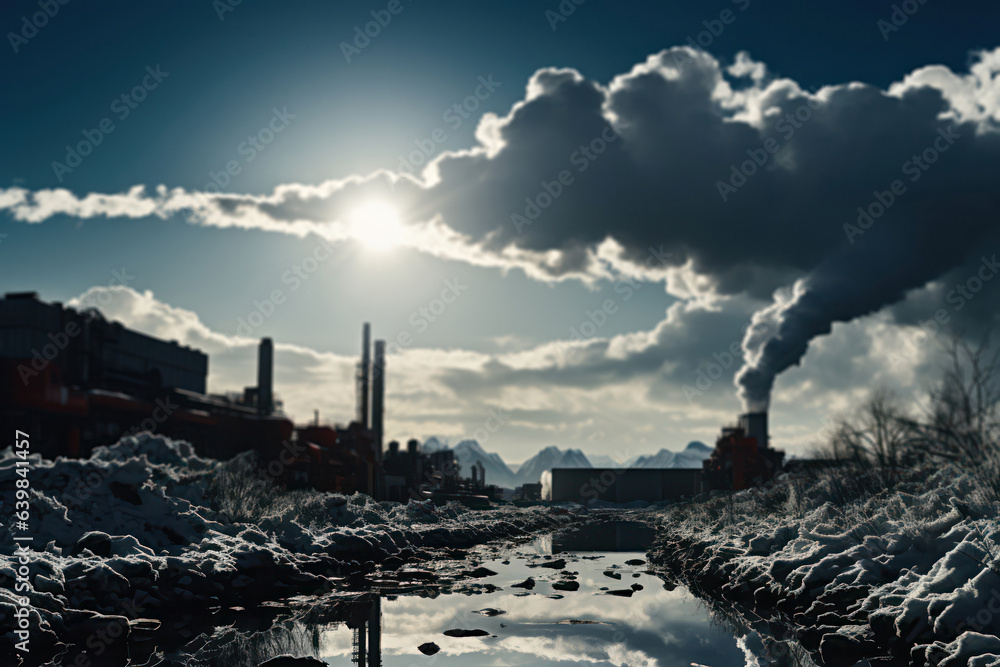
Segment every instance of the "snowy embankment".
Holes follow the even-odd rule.
[[[1000,606],[1000,553],[996,495],[967,475],[951,469],[909,472],[896,477],[871,471],[844,470],[825,473],[809,481],[799,478],[709,501],[670,508],[665,515],[650,558],[710,597],[738,602],[789,631],[779,638],[795,641],[812,653],[819,665],[851,665],[864,656],[871,664],[956,665],[1000,665]]]
[[[29,531],[15,534],[32,536],[27,592],[14,592],[18,560],[9,530],[0,539],[0,627],[4,627],[0,649],[5,655],[14,644],[15,613],[24,604],[14,596],[28,597],[32,655],[58,652],[57,641],[81,643],[94,639],[94,627],[105,627],[110,617],[120,618],[118,633],[135,628],[134,618],[160,618],[165,626],[188,624],[193,616],[221,606],[252,606],[259,601],[329,591],[332,577],[425,559],[436,549],[460,549],[485,542],[558,527],[573,517],[541,508],[504,507],[477,512],[455,504],[436,509],[427,503],[379,503],[361,494],[350,497],[309,491],[279,493],[268,483],[252,478],[246,461],[221,462],[199,458],[188,444],[143,434],[95,451],[91,459],[32,460]],[[15,460],[9,451],[0,460],[0,496],[6,509],[15,507]]]

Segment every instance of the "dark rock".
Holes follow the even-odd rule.
[[[484,567],[479,567],[474,570],[469,571],[465,572],[466,576],[474,578],[481,578],[486,577],[493,576],[497,574],[496,572]]]
[[[643,590],[644,587],[640,584],[636,583],[631,585],[632,590],[637,591]]]
[[[567,562],[563,559],[552,560],[552,561],[541,564],[541,567],[549,568],[554,569],[563,569]]]
[[[474,629],[470,630],[462,629],[453,629],[449,630],[445,630],[443,634],[450,637],[459,638],[478,637],[487,636],[491,633],[481,629]]]
[[[826,667],[850,667],[858,662],[863,657],[862,645],[858,640],[845,634],[833,633],[823,635],[820,645],[820,653]]]
[[[625,562],[626,565],[635,566],[639,566],[644,565],[646,561],[641,559],[631,559]]]
[[[556,590],[567,591],[575,591],[579,590],[580,586],[579,582],[572,580],[568,580],[566,581],[557,581],[552,584],[552,588]]]
[[[512,588],[522,588],[530,590],[535,587],[535,583],[534,578],[530,577],[523,582],[516,584],[511,585]]]
[[[617,580],[621,580],[622,577],[620,573],[610,571],[606,571],[602,573],[607,577],[612,578]]]
[[[428,642],[418,646],[418,650],[423,654],[429,656],[436,654],[440,651],[440,647],[436,644],[432,642]]]

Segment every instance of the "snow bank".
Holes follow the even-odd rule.
[[[892,658],[913,664],[968,665],[970,656],[979,655],[974,665],[1000,664],[1000,644],[993,635],[1000,635],[1000,528],[997,523],[998,503],[967,475],[951,468],[935,471],[914,471],[868,494],[837,489],[843,481],[829,475],[809,490],[798,480],[668,510],[662,520],[662,531],[650,558],[695,585],[751,607],[756,613],[788,624],[804,646],[828,664],[854,664],[836,655]]]
[[[141,433],[95,451],[88,460],[34,458],[30,472],[32,496],[30,529],[31,542],[29,592],[17,594],[29,598],[32,651],[58,653],[57,639],[84,641],[78,628],[122,621],[128,630],[129,619],[185,617],[228,605],[250,606],[262,600],[328,591],[333,577],[383,564],[396,567],[424,550],[439,548],[463,548],[492,539],[511,537],[568,521],[571,517],[549,513],[546,509],[505,507],[476,512],[454,503],[438,508],[425,503],[380,503],[360,494],[349,496],[308,491],[281,493],[253,479],[243,492],[260,504],[257,516],[236,519],[222,507],[250,505],[246,497],[227,498],[221,480],[230,478],[240,462],[220,462],[198,457],[189,444]],[[17,558],[11,532],[5,531],[0,541],[0,625],[8,633],[0,638],[0,650],[6,655],[13,644]],[[15,460],[8,449],[0,458],[0,496],[6,508],[15,506]],[[266,505],[259,501],[264,490],[273,496]]]

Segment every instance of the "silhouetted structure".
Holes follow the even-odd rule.
[[[34,450],[46,456],[86,456],[95,445],[110,444],[129,432],[144,429],[202,442],[210,455],[223,456],[289,437],[292,424],[279,416],[261,416],[255,406],[244,403],[243,396],[205,396],[208,359],[202,352],[131,331],[117,322],[109,322],[95,309],[78,310],[40,301],[35,292],[7,294],[0,302],[0,424],[31,432]]]
[[[374,367],[372,373],[372,397],[371,404],[372,410],[371,425],[378,459],[380,459],[383,446],[383,439],[385,399],[385,373],[386,369],[385,340],[375,340]]]
[[[768,425],[766,412],[740,414],[738,425],[724,428],[709,459],[703,463],[706,490],[740,490],[764,483],[781,471],[785,452],[772,449],[769,445]]]
[[[363,325],[361,358],[357,375],[358,419],[344,426],[323,426],[318,420],[297,428],[282,413],[280,400],[274,395],[274,343],[269,337],[259,341],[256,386],[223,395],[205,394],[209,358],[202,352],[129,330],[119,323],[109,322],[95,309],[78,310],[40,301],[34,292],[7,294],[0,302],[0,426],[11,433],[16,429],[30,432],[34,451],[46,456],[88,456],[95,446],[112,444],[129,433],[151,431],[192,443],[201,455],[223,460],[246,450],[257,451],[260,471],[279,483],[347,493],[362,492],[379,499],[450,498],[476,503],[495,492],[485,484],[483,467],[477,469],[474,483],[461,479],[452,451],[421,455],[417,441],[411,440],[404,454],[393,443],[384,466],[383,449],[386,376],[386,342],[375,341],[374,365],[370,351],[370,324]]]
[[[551,471],[551,481],[550,500],[584,502],[596,500],[618,503],[632,502],[638,500],[649,502],[679,499],[696,495],[702,491],[702,473],[701,469],[643,468],[609,469],[591,468],[556,468]]]
[[[357,382],[358,422],[366,429],[370,427],[369,410],[371,368],[370,344],[370,324],[366,322],[363,326],[362,341],[362,356],[357,368]]]
[[[539,501],[542,497],[543,484],[539,482],[537,483],[527,483],[515,489],[513,499],[515,501]]]
[[[433,471],[430,459],[419,452],[419,444],[417,440],[412,439],[408,442],[406,450],[400,450],[400,443],[394,440],[390,441],[383,461],[384,479],[384,499],[406,502],[411,498],[424,499],[420,492],[420,485],[426,482],[424,475],[425,470]]]
[[[269,338],[263,338],[260,342],[258,352],[258,368],[257,403],[258,415],[271,415],[274,410],[273,385],[273,341]]]
[[[361,667],[381,667],[381,597],[377,594],[372,594],[350,603],[350,615],[347,621],[348,627],[354,630],[352,641],[352,654],[351,661]]]

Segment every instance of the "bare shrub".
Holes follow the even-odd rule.
[[[1000,348],[993,345],[990,335],[985,335],[976,346],[956,337],[951,340],[947,350],[949,363],[939,384],[931,389],[926,413],[922,419],[909,421],[914,434],[914,450],[923,458],[949,461],[971,469],[982,470],[983,464],[997,472],[998,444],[997,437],[1000,427]],[[998,477],[994,474],[993,485],[997,484]]]
[[[895,395],[885,388],[876,387],[856,412],[842,417],[836,421],[827,442],[817,453],[819,457],[834,460],[847,460],[883,468],[895,469],[903,465],[909,458],[914,442],[914,430],[913,423]]]

